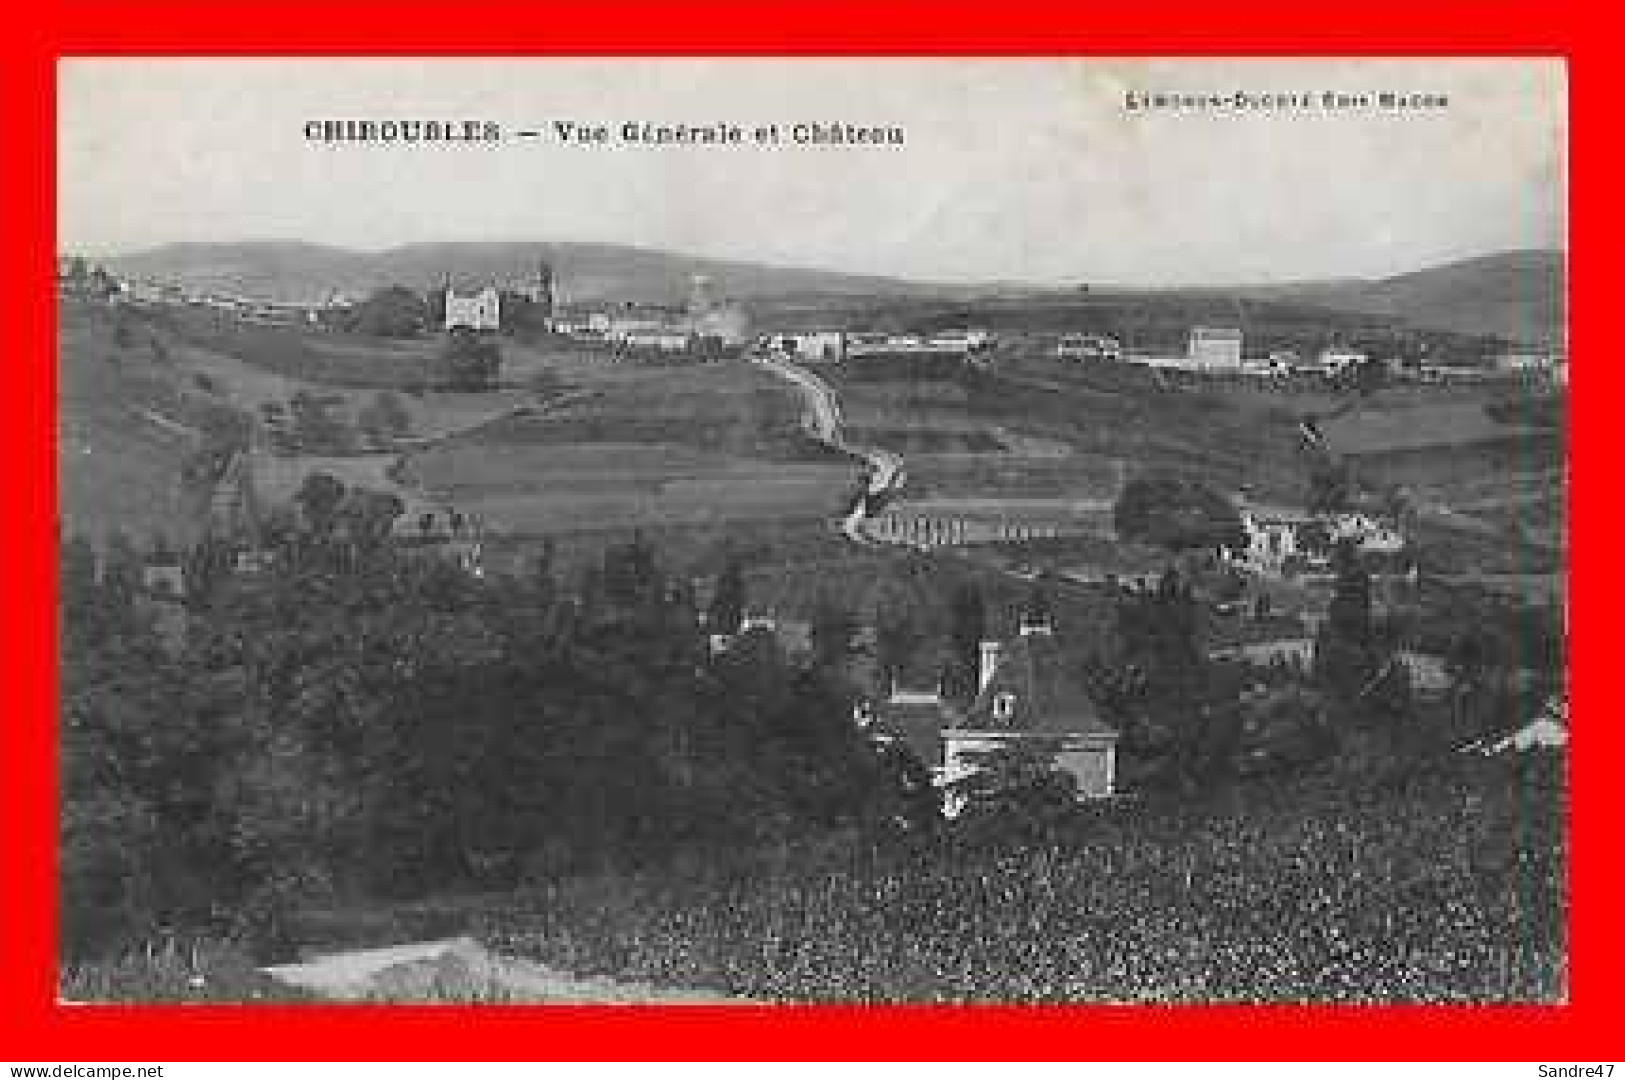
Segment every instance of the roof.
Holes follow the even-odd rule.
[[[1097,706],[1067,670],[1052,634],[1041,632],[1026,633],[1005,644],[993,673],[968,710],[960,726],[968,730],[1007,730],[1027,734],[1116,736],[1117,732],[1101,720]],[[1012,710],[1008,718],[994,716],[995,701],[1005,694],[1011,695]]]

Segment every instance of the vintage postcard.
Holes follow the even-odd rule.
[[[536,1003],[1560,1003],[1568,1000],[1568,75],[1561,59],[63,58],[57,72],[62,1000]]]

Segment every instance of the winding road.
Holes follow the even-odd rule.
[[[780,358],[767,355],[756,355],[751,358],[760,366],[795,385],[802,394],[807,406],[805,425],[812,436],[834,449],[864,459],[869,465],[866,493],[841,521],[840,530],[851,542],[868,545],[875,542],[863,532],[862,526],[870,511],[885,498],[901,490],[907,481],[902,455],[881,448],[856,445],[848,441],[843,434],[839,399],[833,388],[812,372]]]
[[[670,987],[598,977],[585,977],[490,950],[469,936],[386,947],[338,952],[295,963],[260,969],[274,980],[329,1000],[382,1002],[555,1003],[614,1005],[659,1004],[751,1004],[750,1000],[700,988]]]

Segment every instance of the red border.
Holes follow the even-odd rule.
[[[1612,843],[1609,763],[1625,760],[1612,688],[1587,676],[1602,660],[1607,616],[1619,594],[1580,544],[1574,659],[1579,678],[1575,768],[1573,1005],[1549,1008],[1066,1008],[932,1009],[780,1008],[769,1010],[128,1007],[61,1008],[54,1005],[54,671],[53,236],[55,58],[75,54],[1082,54],[1546,54],[1570,59],[1574,214],[1585,228],[1573,251],[1575,352],[1602,343],[1610,264],[1619,246],[1608,135],[1622,92],[1604,24],[1561,2],[1537,5],[1493,0],[1366,0],[1353,8],[1279,0],[1156,0],[1061,14],[1027,0],[820,4],[627,2],[560,7],[479,5],[447,18],[445,4],[368,0],[339,8],[311,0],[234,7],[186,1],[149,4],[90,2],[33,12],[34,23],[8,27],[1,60],[7,281],[3,446],[11,477],[3,537],[5,710],[0,719],[0,825],[5,840],[0,887],[0,1046],[12,1060],[239,1060],[630,1059],[1245,1059],[1574,1060],[1619,1050],[1610,1008],[1625,970],[1619,918],[1608,901],[1622,880]],[[1597,440],[1618,361],[1585,362],[1572,430],[1580,448]],[[1573,517],[1601,536],[1605,479],[1581,468]]]

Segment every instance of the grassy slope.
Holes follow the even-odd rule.
[[[836,516],[858,475],[859,463],[809,441],[799,430],[800,399],[781,381],[744,362],[665,368],[599,363],[599,370],[577,365],[568,377],[591,394],[546,415],[506,418],[416,456],[410,474],[428,487],[514,532],[545,532],[686,522],[701,524],[724,520],[814,520]]]
[[[181,482],[181,472],[189,456],[200,445],[201,429],[214,405],[185,386],[176,368],[160,360],[151,347],[155,337],[171,356],[177,352],[172,338],[137,320],[128,320],[121,345],[115,315],[109,308],[66,301],[61,305],[58,362],[58,453],[59,513],[66,528],[98,539],[119,528],[142,544],[158,532],[177,542],[188,542],[196,537],[207,500]]]
[[[1560,251],[1533,250],[1507,252],[1460,261],[1374,282],[1307,288],[1305,298],[1332,308],[1397,318],[1412,325],[1475,334],[1490,334],[1528,343],[1563,342],[1565,334],[1566,307],[1565,256]]]
[[[1508,252],[1436,266],[1378,281],[1315,282],[1266,288],[1237,286],[1179,290],[1095,289],[1084,295],[1071,290],[935,284],[706,258],[616,245],[568,243],[470,243],[418,244],[372,253],[297,243],[260,242],[169,245],[108,260],[108,265],[123,273],[175,278],[201,287],[240,290],[256,295],[318,300],[334,288],[357,290],[393,283],[429,288],[449,273],[470,281],[522,282],[540,258],[549,260],[572,298],[674,302],[681,299],[693,274],[709,275],[724,294],[754,300],[760,317],[775,326],[818,325],[849,318],[884,327],[986,326],[1088,330],[1126,335],[1140,347],[1177,344],[1191,325],[1235,316],[1236,297],[1252,297],[1248,318],[1253,331],[1291,338],[1299,325],[1348,329],[1398,320],[1422,328],[1533,341],[1560,339],[1565,318],[1564,255],[1553,251]]]
[[[623,245],[580,243],[479,242],[410,244],[375,253],[288,242],[229,242],[206,244],[173,244],[108,260],[108,265],[121,273],[175,278],[205,288],[241,289],[251,294],[306,299],[321,298],[329,289],[366,290],[395,282],[417,288],[433,287],[449,273],[461,281],[524,282],[541,259],[549,261],[572,298],[680,302],[694,274],[708,275],[724,295],[743,297],[789,293],[851,295],[960,294],[963,287],[943,287],[879,277],[713,259]]]

